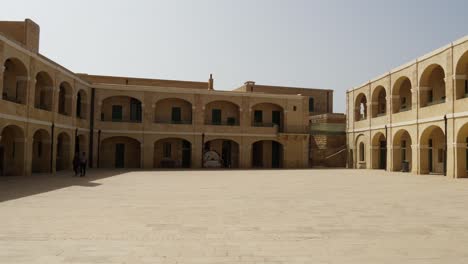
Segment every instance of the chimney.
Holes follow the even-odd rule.
[[[249,92],[253,92],[255,84],[255,82],[253,81],[247,81],[243,84],[246,86],[246,91]]]
[[[214,90],[214,79],[212,78],[212,74],[210,74],[210,78],[208,82],[208,90]]]

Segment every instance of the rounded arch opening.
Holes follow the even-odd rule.
[[[3,100],[21,104],[25,104],[26,100],[28,73],[27,69],[24,63],[20,60],[16,58],[9,58],[5,60],[4,65],[3,82],[3,87],[2,96]]]
[[[86,119],[88,114],[87,101],[88,101],[87,94],[83,89],[80,89],[77,94],[76,99],[76,117],[82,119]]]
[[[252,168],[283,168],[284,164],[284,150],[283,146],[280,142],[273,140],[261,140],[253,143],[252,146],[252,156],[251,154],[252,159],[251,164],[252,162]]]
[[[205,105],[205,114],[204,116],[205,120],[205,124],[210,125],[217,125],[238,126],[240,123],[240,109],[238,105],[234,103],[229,101],[218,100],[210,102]]]
[[[457,138],[456,145],[456,177],[459,178],[464,178],[468,177],[468,123],[466,123],[459,129],[457,135],[456,140]]]
[[[375,88],[372,96],[372,117],[377,117],[384,116],[386,113],[387,104],[386,102],[387,98],[386,89],[382,86],[377,86],[379,87]]]
[[[140,100],[133,97],[127,96],[111,96],[106,98],[102,101],[101,108],[101,121],[112,122],[119,122],[142,123],[142,104]]]
[[[35,81],[35,93],[34,104],[36,108],[48,111],[52,111],[53,93],[53,80],[47,72],[42,71],[37,73]]]
[[[458,61],[456,66],[455,73],[456,77],[455,80],[456,98],[459,99],[468,97],[468,51],[461,56],[461,57]]]
[[[278,127],[279,131],[282,131],[283,126],[284,114],[284,109],[280,105],[272,103],[259,103],[251,106],[251,122],[252,126],[261,127],[274,127],[274,126]]]
[[[58,134],[56,146],[56,171],[59,171],[66,170],[70,169],[71,163],[71,150],[72,152],[71,145],[71,138],[66,132],[62,132]]]
[[[154,144],[154,168],[191,168],[191,158],[192,146],[191,142],[185,139],[181,138],[166,138],[157,140]]]
[[[155,109],[155,122],[163,124],[192,124],[192,104],[188,101],[184,99],[176,98],[166,98],[160,100],[156,102]]]
[[[358,121],[364,120],[367,119],[367,99],[365,95],[366,94],[360,93],[356,98],[355,102],[355,106],[354,110],[355,114],[355,120]]]
[[[427,127],[422,133],[420,140],[420,174],[443,174],[445,170],[446,156],[445,135],[442,129],[438,126],[432,126]]]
[[[381,169],[386,170],[387,166],[387,141],[385,136],[382,132],[378,132],[380,133],[375,134],[372,140],[372,149],[373,153],[372,158],[373,156],[372,167],[374,169]]]
[[[227,139],[214,139],[208,141],[204,143],[203,156],[203,168],[239,168],[239,144],[233,140]]]
[[[400,171],[407,172],[411,171],[412,167],[412,140],[410,135],[407,130],[402,129],[396,132],[393,139],[393,171]]]
[[[51,163],[51,138],[49,132],[44,129],[38,129],[33,135],[32,158],[32,173],[50,173],[51,171],[50,167]]]
[[[0,146],[0,175],[7,176],[19,176],[24,175],[24,162],[25,140],[24,131],[21,127],[14,125],[9,125],[4,127],[1,133]]]
[[[72,111],[71,112],[72,98],[72,87],[68,82],[64,81],[59,86],[58,108],[58,113],[63,115],[70,116]]]
[[[446,98],[445,75],[445,71],[439,64],[434,64],[429,66],[424,70],[420,80],[420,89],[419,93],[420,99],[420,106],[423,107],[429,106],[442,103],[445,103]]]
[[[141,145],[140,141],[130,137],[122,136],[117,136],[115,137],[110,137],[102,140],[100,148],[99,163],[100,167],[105,168],[141,168]]]
[[[394,84],[392,93],[393,113],[397,113],[401,112],[410,111],[412,108],[412,86],[411,82],[409,78],[405,76],[403,76],[398,79]]]

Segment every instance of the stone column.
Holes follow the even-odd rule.
[[[149,170],[153,168],[154,160],[154,145],[152,144],[147,143],[145,144],[141,144],[141,152],[142,168],[145,169]]]
[[[201,135],[196,135],[198,136],[194,136],[194,139],[192,143],[191,150],[191,168],[198,169],[202,167],[202,139]]]

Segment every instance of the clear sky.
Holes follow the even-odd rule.
[[[437,1],[429,0],[311,0],[307,1],[279,0],[194,0],[190,1],[169,0],[165,1],[145,0],[120,1],[116,0],[16,0],[3,2],[0,12],[0,20],[23,20],[30,17],[41,26],[41,53],[73,71],[94,74],[202,81],[206,81],[210,73],[214,74],[216,90],[230,90],[240,86],[249,79],[264,84],[335,89],[334,100],[335,112],[343,112],[345,108],[345,90],[363,83],[393,68],[468,34],[468,0]]]

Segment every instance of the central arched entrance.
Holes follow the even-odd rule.
[[[381,169],[386,170],[387,166],[387,142],[384,134],[380,132],[375,135],[374,136],[372,142],[372,155],[373,159],[372,166],[373,169]]]
[[[101,143],[100,151],[99,160],[100,167],[105,168],[141,168],[141,145],[139,141],[133,138],[128,137],[124,136],[117,136],[104,139]]]
[[[443,174],[445,171],[445,157],[446,153],[445,146],[445,136],[443,130],[438,126],[431,126],[426,128],[421,135],[420,146],[420,173],[423,174]]]
[[[204,146],[203,157],[203,168],[239,168],[239,147],[238,143],[232,140],[224,139],[216,139],[205,142]]]
[[[25,141],[23,129],[17,126],[13,125],[9,125],[2,130],[0,144],[0,175],[7,176],[19,176],[24,174],[24,143]]]
[[[190,142],[184,139],[178,138],[167,138],[158,140],[154,144],[154,168],[191,168],[191,154],[192,148]]]
[[[395,133],[393,140],[393,171],[397,171],[410,172],[412,168],[412,140],[407,130],[401,129]]]
[[[252,168],[283,168],[283,148],[282,144],[276,141],[272,140],[263,140],[252,143]]]
[[[49,132],[43,129],[40,129],[35,132],[33,136],[32,157],[32,173],[50,173],[51,155],[50,153],[51,149],[51,141]]]
[[[468,123],[465,123],[459,130],[457,134],[456,155],[456,177],[459,178],[464,178],[468,177]]]

